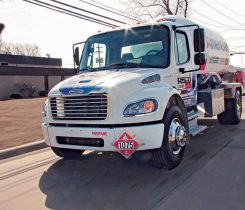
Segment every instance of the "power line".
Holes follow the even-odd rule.
[[[238,40],[242,39],[245,39],[245,36],[241,36],[237,37],[229,37],[225,39],[227,40],[240,39]]]
[[[108,24],[101,22],[99,22],[95,20],[82,17],[66,12],[56,9],[54,9],[50,7],[44,5],[29,1],[30,0],[22,0],[24,1],[38,6],[43,7],[47,9],[55,11],[61,13],[69,15],[75,17],[85,20],[95,23],[109,27],[113,27],[115,25],[110,25],[108,22]]]
[[[228,44],[229,46],[230,47],[232,48],[237,46],[234,45]]]
[[[219,1],[215,0],[215,2],[222,6],[224,8],[231,12],[233,12],[233,13],[242,17],[245,17],[244,15],[242,15],[235,11],[230,8],[229,8],[226,6],[220,3]]]
[[[236,49],[243,47],[245,47],[245,45],[241,45],[243,46],[238,46],[231,48],[231,50]]]
[[[225,30],[220,32],[220,33],[224,33],[232,30],[241,30],[245,31],[245,27],[244,29],[233,28],[232,28]],[[241,23],[240,25],[242,25]]]
[[[91,14],[97,16],[113,21],[123,24],[127,24],[126,23],[112,18],[102,15],[92,12],[91,12],[87,10],[76,7],[65,3],[54,0],[49,0],[51,1],[65,6],[75,9]]]
[[[229,29],[226,27],[224,27],[213,24],[200,20],[199,20],[195,18],[191,18],[194,20],[202,23],[207,24],[211,26],[212,26],[224,29]]]
[[[123,17],[127,17],[126,18],[136,21],[140,21],[137,19],[123,14],[121,14],[118,12],[116,12],[112,10],[105,8],[89,2],[87,2],[83,0],[78,0],[82,2],[93,6],[104,10],[118,15]]]
[[[245,54],[245,52],[241,52],[231,51],[231,55],[241,55]]]
[[[40,3],[44,5],[48,5],[49,6],[60,10],[65,11],[69,13],[71,13],[82,17],[87,19],[91,19],[91,20],[99,22],[104,24],[109,25],[109,27],[113,26],[113,27],[117,26],[117,25],[106,22],[95,18],[80,14],[81,13],[74,12],[70,10],[65,9],[51,4],[47,3],[37,0],[32,0],[32,1]]]
[[[227,25],[220,22],[214,20],[206,16],[192,8],[192,12],[193,11],[203,17],[212,21],[213,22],[217,23],[224,26],[228,27],[226,30],[222,31],[220,31],[220,33],[224,33],[231,30],[245,30],[245,29],[235,28],[241,25],[244,25],[244,23],[242,23],[238,25],[235,27],[231,27]]]
[[[107,8],[111,8],[110,9],[118,12],[123,14],[123,12],[119,10],[114,8],[102,3],[95,0],[90,0],[94,2],[95,2],[95,3]],[[131,17],[135,18],[137,17],[134,17],[131,15],[130,14]]]
[[[233,19],[230,17],[221,12],[209,4],[203,0],[201,0],[201,1],[215,11],[225,17],[229,19],[229,20],[233,20],[232,21],[237,23],[240,24],[241,24],[241,23],[237,21],[234,19]]]
[[[213,22],[217,23],[226,27],[231,28],[230,26],[217,21],[210,18],[206,16],[192,8],[191,10],[200,15],[201,16],[202,16],[207,19],[211,20]]]

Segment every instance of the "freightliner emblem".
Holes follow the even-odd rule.
[[[68,92],[71,94],[79,94],[83,93],[83,89],[72,89]]]

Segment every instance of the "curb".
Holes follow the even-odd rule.
[[[35,143],[30,143],[19,146],[14,147],[2,150],[0,150],[0,160],[6,159],[9,158],[31,152],[37,150],[43,149],[47,147],[47,146],[44,141],[45,140],[40,140],[42,141],[33,142]]]

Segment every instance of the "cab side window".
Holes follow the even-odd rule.
[[[186,34],[183,32],[178,32],[177,30],[175,40],[175,53],[176,61],[177,65],[180,65],[185,63],[189,61],[190,55],[189,51],[188,40]]]

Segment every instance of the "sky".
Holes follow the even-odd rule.
[[[45,57],[47,53],[52,57],[62,58],[64,67],[73,66],[72,55],[72,45],[77,42],[85,41],[90,36],[102,30],[108,30],[108,27],[96,24],[70,16],[45,9],[38,6],[27,3],[21,0],[0,0],[0,21],[6,25],[1,37],[3,41],[19,43],[28,43],[37,44],[41,49],[41,55]],[[241,52],[245,52],[245,4],[244,0],[192,0],[189,12],[189,18],[209,28],[217,31],[221,33],[227,41],[231,51]],[[78,0],[59,0],[61,1],[97,13],[115,18],[124,22],[128,22],[128,19],[102,10],[84,3]],[[97,1],[117,9],[123,10],[126,7],[120,3],[120,0],[97,0]],[[245,67],[245,55],[233,55],[231,58],[231,64],[235,66]],[[47,0],[41,0],[48,3],[54,3]],[[91,0],[86,1],[92,2]]]

